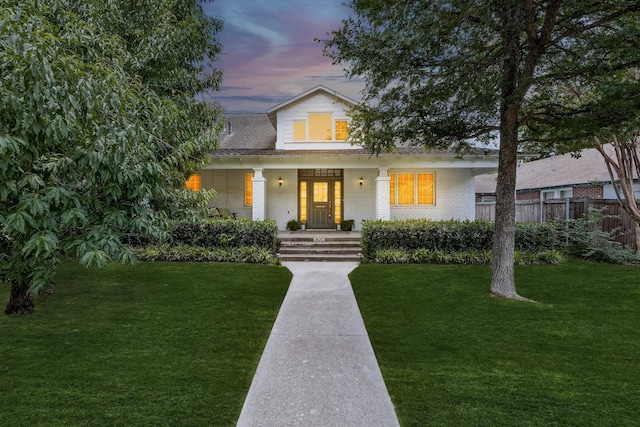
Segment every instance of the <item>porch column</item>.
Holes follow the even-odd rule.
[[[391,220],[390,207],[390,183],[391,179],[388,174],[387,168],[379,168],[379,175],[376,179],[376,219],[383,220]]]
[[[264,220],[266,216],[266,179],[263,175],[263,168],[254,168],[254,175],[252,179],[252,220]]]

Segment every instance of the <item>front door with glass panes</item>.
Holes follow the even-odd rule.
[[[307,229],[335,229],[337,224],[340,224],[342,217],[343,194],[342,190],[343,184],[343,174],[341,169],[306,169],[304,170],[299,170],[299,203],[300,221],[306,224]]]

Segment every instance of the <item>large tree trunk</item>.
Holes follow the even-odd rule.
[[[501,92],[502,102],[500,113],[500,146],[496,195],[496,211],[493,241],[491,295],[507,298],[520,298],[516,291],[514,273],[515,232],[515,200],[518,136],[518,117],[521,105],[521,94],[517,96],[519,77],[519,67],[520,49],[519,45],[520,29],[516,23],[520,21],[516,19],[521,11],[517,2],[507,2],[503,11],[504,27],[503,41],[504,45],[503,84]]]
[[[517,157],[517,115],[512,109],[503,112],[503,122],[501,128],[499,161],[496,191],[495,224],[493,241],[491,295],[507,298],[519,298],[516,291],[514,275],[515,227],[515,200]]]
[[[8,315],[17,316],[25,314],[31,314],[34,309],[34,301],[33,294],[27,289],[29,288],[20,285],[14,284],[11,286],[10,298],[6,307],[5,312]]]

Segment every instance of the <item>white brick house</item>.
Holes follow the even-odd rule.
[[[197,187],[217,190],[211,206],[229,209],[240,218],[272,219],[284,230],[289,220],[296,219],[306,223],[307,229],[332,229],[343,220],[355,219],[355,228],[360,229],[362,219],[403,219],[412,218],[449,219],[475,219],[475,176],[497,169],[497,151],[487,154],[480,150],[477,155],[458,157],[453,152],[429,151],[415,147],[402,147],[391,153],[376,155],[346,141],[349,118],[345,111],[354,101],[323,86],[318,86],[272,108],[264,114],[226,114],[227,127],[220,140],[220,148],[211,155],[209,163],[195,179]]]

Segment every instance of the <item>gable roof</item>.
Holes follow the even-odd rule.
[[[516,191],[520,192],[524,191],[581,185],[588,185],[595,182],[602,183],[610,183],[611,179],[609,175],[602,155],[595,149],[586,149],[581,152],[578,158],[574,157],[570,154],[554,155],[543,159],[522,163],[517,168]],[[476,177],[476,193],[495,193],[497,174],[491,174]]]
[[[279,104],[267,110],[267,114],[274,127],[277,127],[277,111],[303,99],[314,95],[318,93],[323,92],[330,96],[334,97],[338,100],[343,102],[349,106],[357,105],[357,101],[328,88],[322,85],[318,85],[302,93]]]

